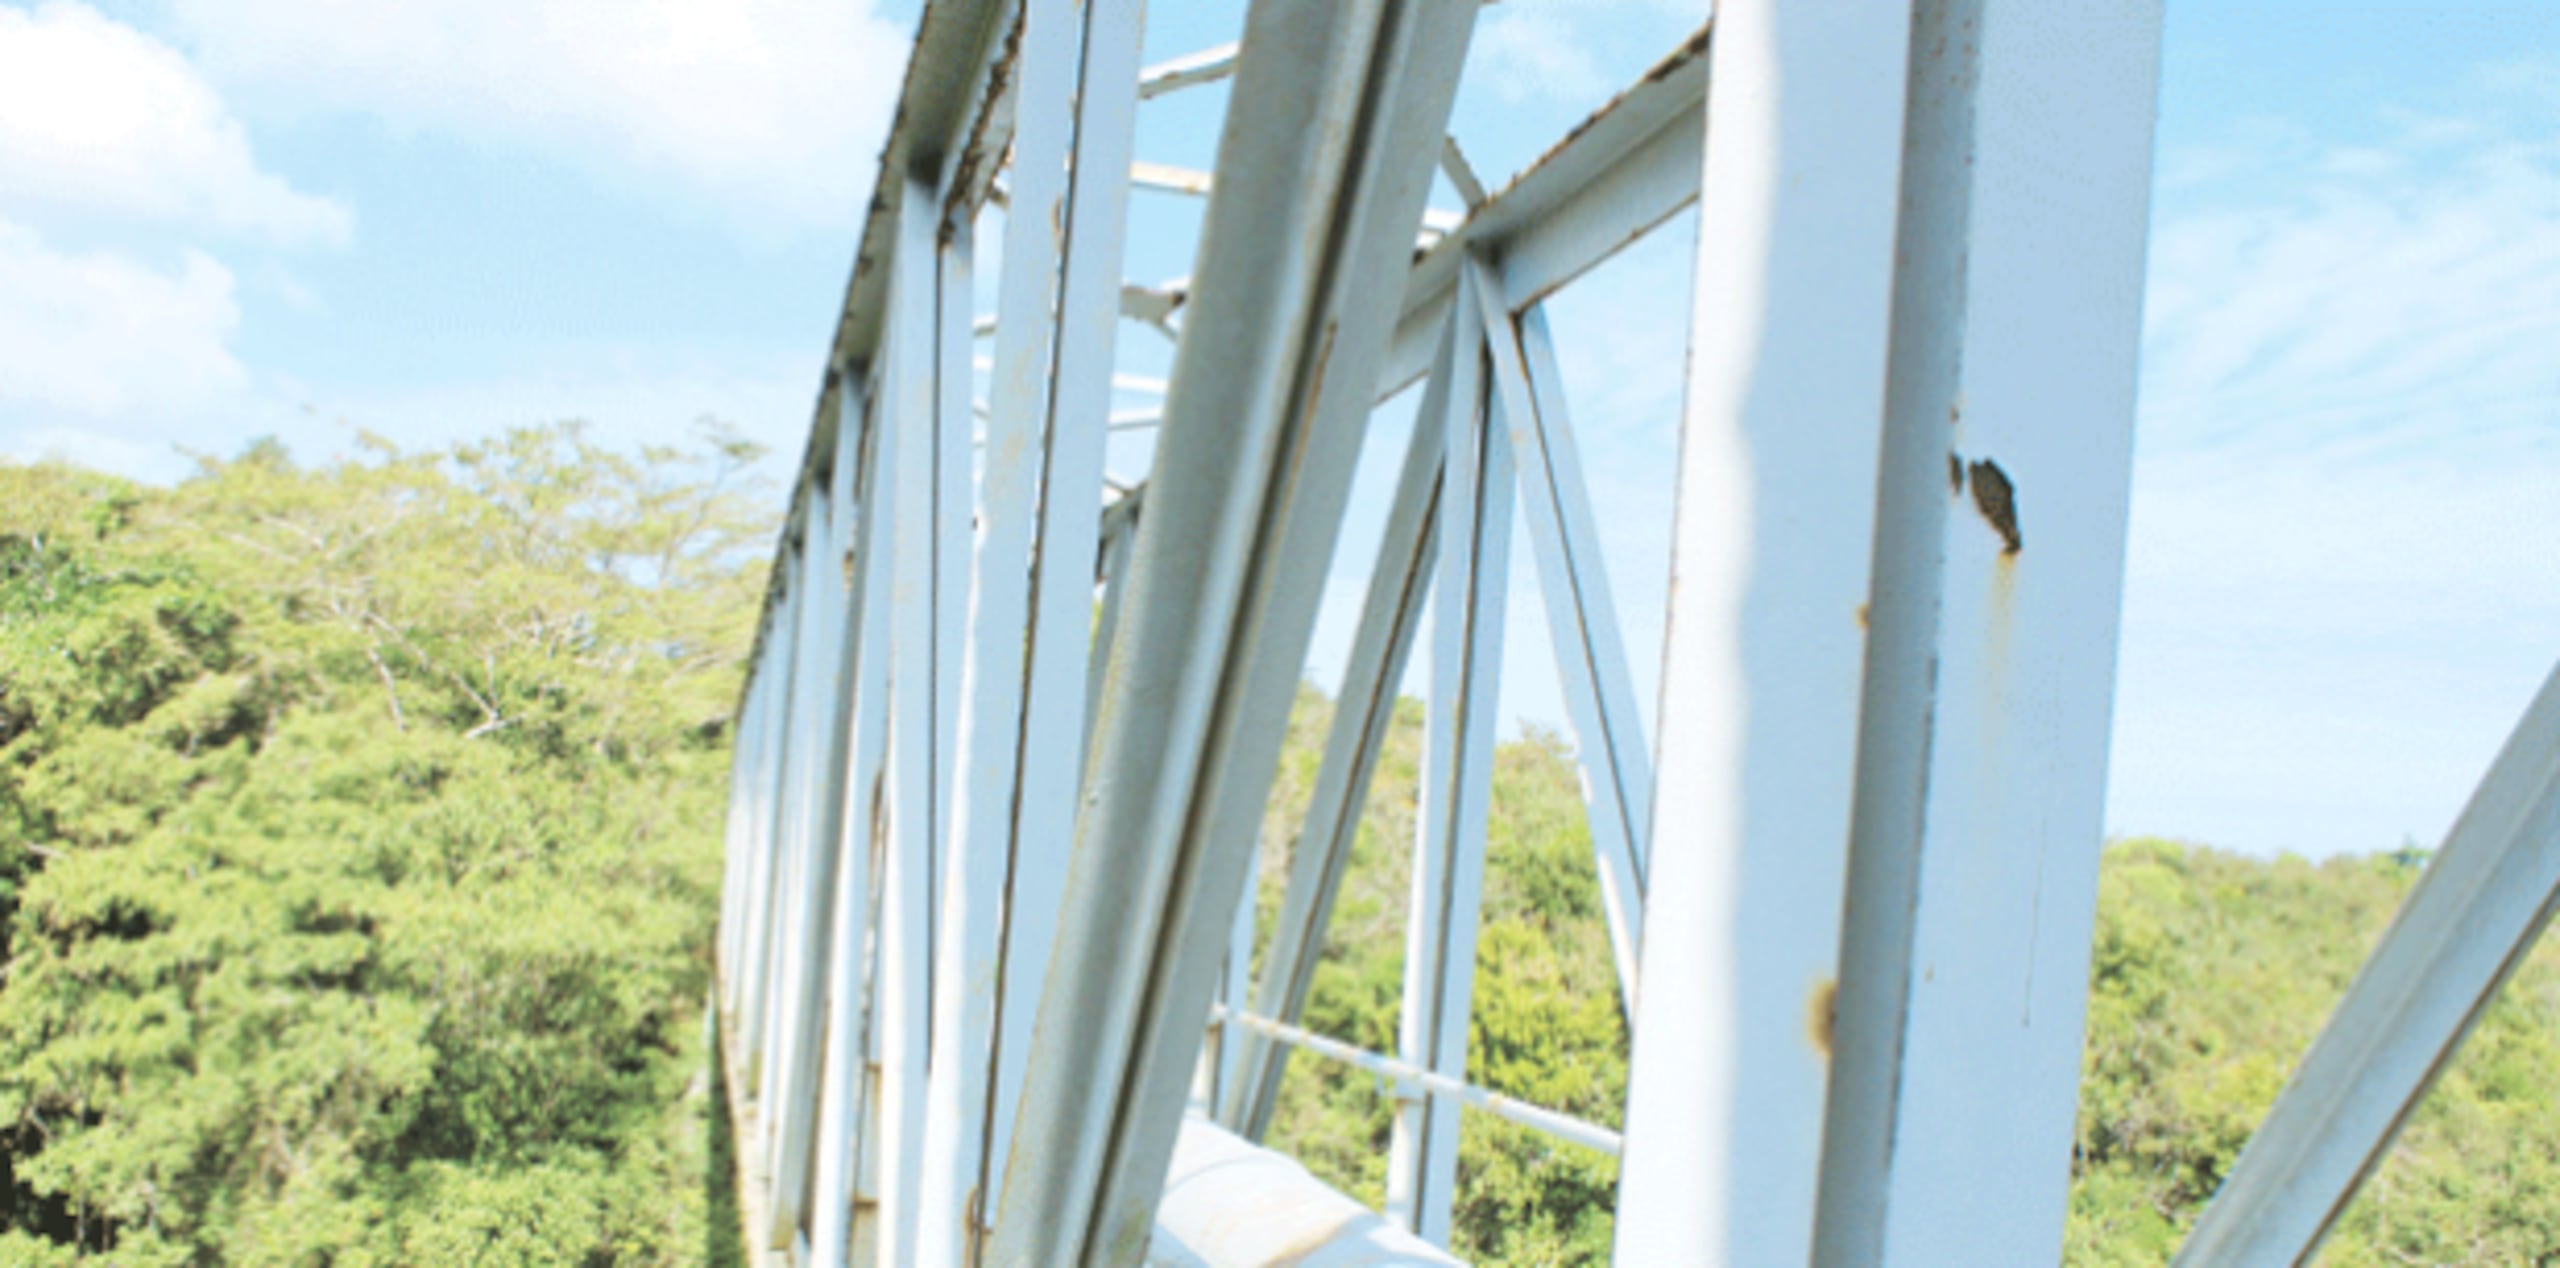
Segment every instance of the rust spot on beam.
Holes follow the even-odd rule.
[[[1827,1060],[1833,1055],[1838,1013],[1838,988],[1836,980],[1826,978],[1818,983],[1808,999],[1806,1017],[1807,1037],[1818,1053]]]
[[[1975,505],[1984,518],[2002,538],[2004,555],[2015,556],[2023,549],[2017,506],[2015,485],[1995,462],[1985,459],[1974,461],[1968,469]]]

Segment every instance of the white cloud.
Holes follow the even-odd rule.
[[[26,413],[103,415],[132,410],[180,408],[239,389],[249,377],[227,346],[239,319],[231,271],[201,252],[187,251],[175,271],[163,272],[133,258],[112,252],[68,252],[54,249],[28,228],[0,222],[0,408],[23,417]]]
[[[396,438],[407,447],[431,447],[489,436],[507,428],[569,420],[585,421],[599,440],[615,447],[686,443],[706,415],[731,424],[770,452],[765,465],[778,480],[791,474],[805,447],[819,376],[813,351],[796,343],[787,347],[732,349],[718,354],[665,347],[591,348],[557,355],[539,371],[376,392],[295,392],[307,405],[306,422],[285,436],[297,453],[315,457],[334,447],[327,438],[359,427]]]
[[[1706,20],[1704,0],[1506,0],[1481,17],[1470,51],[1469,81],[1489,86],[1501,100],[1514,104],[1545,99],[1589,110],[1628,85],[1634,75],[1671,51],[1676,41]]]
[[[682,181],[756,225],[850,225],[862,207],[906,55],[907,37],[857,0],[236,0],[175,0],[173,15],[214,75],[285,109],[356,112],[391,124],[536,147],[584,161],[596,158]]]
[[[770,451],[751,476],[770,481],[777,500],[805,445],[816,376],[807,347],[744,347],[716,353],[668,346],[599,346],[559,352],[527,372],[395,386],[319,385],[261,369],[221,375],[187,393],[173,380],[146,399],[115,401],[105,410],[0,397],[0,455],[26,461],[50,457],[147,481],[170,482],[194,469],[190,454],[233,455],[260,438],[274,438],[300,461],[318,463],[354,455],[359,429],[389,437],[410,451],[431,451],[517,427],[575,419],[588,423],[590,437],[614,449],[690,444],[706,415],[729,423]],[[13,363],[0,359],[0,383],[11,382]]]
[[[31,12],[0,5],[0,207],[71,212],[202,226],[294,242],[343,242],[349,234],[350,212],[339,202],[303,193],[257,166],[241,126],[185,59],[170,48],[79,3],[54,0]]]
[[[87,427],[45,425],[10,432],[0,438],[0,459],[27,463],[57,462],[152,483],[171,483],[185,475],[191,465],[175,447],[158,447]]]
[[[2269,128],[2256,162],[2237,166],[2172,154],[2163,161],[2169,172],[2217,171],[2220,199],[2166,196],[2153,240],[2143,383],[2145,446],[2153,450],[2199,444],[2360,445],[2381,436],[2462,431],[2536,415],[2547,423],[2560,383],[2560,143],[2494,128],[2480,118],[2437,119],[2402,113],[2377,140],[2325,145]]]
[[[1490,85],[1503,100],[1514,103],[1545,96],[1576,100],[1604,96],[1614,87],[1600,71],[1596,58],[1577,35],[1573,14],[1556,7],[1515,3],[1497,8],[1482,21],[1471,50],[1472,72]]]
[[[2507,105],[2536,79],[2485,72],[2457,115],[2379,108],[2371,121],[2327,121],[2328,132],[2257,120],[2207,149],[2165,154],[2153,242],[2110,827],[2176,833],[2250,849],[2378,848],[2441,834],[2560,648],[2560,330],[2560,149]]]

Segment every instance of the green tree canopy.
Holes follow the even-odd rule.
[[[56,467],[0,467],[0,1119],[0,1261],[44,1262],[107,1250],[118,1264],[697,1263],[703,1238],[698,1097],[691,1105],[716,888],[727,727],[772,521],[739,478],[755,452],[723,431],[695,449],[615,453],[560,425],[433,454],[406,454],[370,437],[358,459],[305,468],[266,443],[163,491]]]

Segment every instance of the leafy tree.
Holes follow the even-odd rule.
[[[2065,1263],[2153,1266],[2167,1261],[2223,1178],[2428,859],[2414,848],[2366,856],[2252,858],[2179,843],[2135,838],[2108,847],[2102,871]],[[1624,1096],[1627,1054],[1572,756],[1557,736],[1535,732],[1498,750],[1471,1030],[1469,1079],[1509,1095],[1616,1126]],[[2560,1011],[2560,949],[2545,948],[2526,961],[2323,1248],[2323,1262],[2348,1265],[2560,1262]],[[1394,1047],[1421,721],[1420,703],[1401,700],[1305,1010],[1310,1029],[1381,1052]],[[1462,1137],[1455,1247],[1478,1263],[1605,1263],[1616,1179],[1613,1162],[1470,1110]],[[1290,1063],[1269,1139],[1336,1186],[1373,1205],[1382,1200],[1393,1091],[1363,1072],[1302,1053]],[[1311,691],[1302,696],[1265,840],[1261,914],[1271,923],[1330,707]]]
[[[698,447],[618,453],[561,424],[419,455],[367,436],[358,459],[307,468],[267,441],[163,490],[52,466],[0,469],[0,1264],[653,1264],[731,1262],[728,1157],[700,1022],[715,909],[729,722],[773,523],[743,476],[756,451],[717,428]],[[2164,1263],[2219,1183],[2427,859],[2417,848],[2317,863],[2132,839],[2104,855],[2065,1262],[2096,1266]],[[1467,1077],[1511,1096],[1618,1126],[1628,1050],[1571,752],[1536,729],[1497,749]],[[2322,1251],[2334,1265],[2560,1262],[2560,951],[2527,960]],[[1378,1051],[1394,1047],[1423,710],[1397,704],[1304,1016],[1311,1029]],[[1470,1110],[1460,1150],[1456,1249],[1482,1263],[1585,1264],[1608,1257],[1615,1162]],[[1392,1093],[1365,1072],[1300,1054],[1284,1080],[1271,1140],[1356,1198],[1382,1200]],[[1258,915],[1267,944],[1332,705],[1302,691],[1265,830]]]
[[[1507,1095],[1616,1127],[1624,1098],[1627,1043],[1576,771],[1570,751],[1555,733],[1536,730],[1497,747],[1470,1026],[1469,1080]],[[1303,1014],[1308,1029],[1376,1051],[1393,1051],[1400,1003],[1403,939],[1421,752],[1422,706],[1399,700]],[[1471,1109],[1463,1113],[1454,1242],[1459,1253],[1485,1263],[1580,1264],[1608,1261],[1616,1176],[1615,1160]],[[1288,1065],[1268,1140],[1329,1182],[1371,1205],[1381,1204],[1394,1107],[1391,1089],[1360,1070],[1301,1053]],[[1285,883],[1286,857],[1310,794],[1330,705],[1311,690],[1302,693],[1265,836],[1261,911],[1266,939]]]
[[[0,835],[0,1259],[41,1262],[105,1250],[118,1264],[669,1263],[693,1261],[702,1243],[701,1099],[690,1098],[716,893],[725,733],[771,522],[736,483],[753,449],[718,431],[703,450],[610,453],[563,425],[434,454],[406,454],[368,437],[363,458],[306,469],[267,443],[161,491],[49,466],[0,471]]]
[[[2135,839],[2109,849],[2102,880],[2066,1263],[2099,1265],[2164,1263],[2218,1185],[2425,864],[2423,851],[2333,857],[2315,865],[2293,856],[2262,860],[2160,841]],[[2321,1248],[2325,1264],[2540,1264],[2560,1262],[2560,1108],[2550,1091],[2560,1080],[2560,950],[2546,946],[2527,958]]]

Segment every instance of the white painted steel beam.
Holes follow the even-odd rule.
[[[784,883],[786,826],[792,814],[790,737],[796,702],[801,563],[801,543],[787,542],[781,560],[791,579],[783,583],[772,611],[783,640],[772,649],[781,676],[772,726],[774,739],[765,810],[758,827],[752,897],[746,913],[745,956],[733,1021],[745,1071],[751,1080],[761,1077],[765,1035],[771,1004],[771,981],[776,958],[778,888]],[[750,1099],[761,1099],[761,1088],[749,1086],[739,1090]]]
[[[814,861],[795,900],[805,904],[798,953],[807,966],[786,1005],[795,1010],[786,1063],[767,1103],[789,1109],[766,1117],[774,1123],[775,1144],[767,1172],[776,1188],[767,1206],[781,1235],[796,1235],[810,1220],[800,1197],[813,1185],[821,1082],[830,1003],[840,993],[836,975],[843,971],[832,951],[843,919],[838,906],[848,893],[867,898],[866,860],[847,857],[868,843],[848,830],[848,807],[859,801],[848,779],[865,599],[862,581],[871,563],[861,545],[868,508],[858,494],[864,478],[858,439],[869,411],[868,393],[847,380],[828,399],[831,407],[856,419],[849,431],[838,417],[840,443],[834,448],[828,498],[821,505],[831,547],[810,591],[829,607],[821,680],[814,685],[826,708],[811,743],[807,851]],[[849,886],[840,871],[854,868]]]
[[[1116,327],[1109,312],[1126,297],[1120,276],[1127,192],[1117,178],[1134,146],[1133,104],[1122,87],[1136,71],[1143,6],[1136,0],[1089,0],[1071,206],[1065,225],[1069,238],[1059,302],[1063,317],[1053,351],[1051,435],[1042,491],[1016,819],[1010,867],[995,1069],[982,1171],[982,1223],[990,1232],[1028,1071],[1037,1054],[1032,1037],[1066,886],[1069,836],[1088,755],[1082,743],[1093,649],[1093,583],[1100,553],[1096,507],[1106,484],[1104,439],[1089,432],[1059,432],[1098,411],[1119,382],[1111,373]]]
[[[1488,191],[1452,134],[1444,139],[1439,164],[1442,173],[1457,191],[1466,207],[1471,211],[1480,207],[1489,199]]]
[[[724,1023],[738,1006],[747,914],[761,833],[757,820],[766,803],[763,782],[774,673],[768,663],[752,663],[734,725],[731,815],[727,835],[716,1001]]]
[[[862,665],[856,676],[840,864],[826,953],[825,1060],[812,1105],[759,1105],[762,1122],[793,1116],[815,1117],[808,1263],[864,1262],[880,1252],[877,1221],[853,1216],[876,1209],[880,1175],[878,1054],[886,1046],[882,1028],[871,1025],[879,960],[898,973],[928,966],[924,954],[882,957],[874,847],[881,819],[888,727],[889,560],[857,582],[877,617],[855,630]],[[988,191],[1011,132],[1005,28],[1016,10],[1004,0],[936,0],[926,6],[876,188],[894,194],[923,172],[926,211],[945,198],[963,212]],[[866,479],[876,495],[897,487],[896,409],[877,411],[890,422],[863,429],[869,440],[845,436],[828,398],[839,380],[884,359],[897,241],[920,218],[902,196],[874,199],[829,357],[830,374],[803,462],[802,485],[836,458],[837,446],[870,447]],[[753,877],[733,941],[747,967],[731,974],[742,1007],[763,1008],[769,989],[743,990],[763,969],[774,877]],[[954,388],[966,408],[966,309],[956,306],[930,317],[935,325],[956,322],[962,334],[957,363],[932,351],[943,335],[928,333],[922,375],[939,411]],[[773,646],[793,624],[774,613],[786,596],[788,569],[778,561],[754,657],[790,660],[789,649]],[[872,495],[864,503],[865,554],[888,555],[890,498]],[[940,462],[962,496],[934,495],[945,505],[966,505],[966,424],[962,424],[960,463]],[[918,979],[905,984],[916,1011],[899,1040],[921,1054],[924,1025]],[[947,586],[947,604],[937,609],[933,623],[956,632],[962,592]],[[797,495],[780,554],[804,534],[808,499]],[[965,510],[944,527],[961,546],[938,553],[965,561]],[[938,762],[947,770],[951,744],[947,708],[936,724]],[[930,907],[900,930],[930,940]],[[754,1045],[756,1026],[739,1024],[730,1043],[741,1051]],[[779,766],[786,746],[777,734],[770,760]],[[758,1063],[744,1051],[740,1065],[753,1079]],[[920,1059],[909,1071],[918,1083],[925,1076]],[[753,858],[745,871],[772,868]],[[937,682],[936,697],[956,694]],[[788,684],[771,694],[788,699]]]
[[[1209,1089],[1228,1123],[1259,1130],[1288,1052],[1243,1011],[1254,843],[1370,406],[1441,358],[1403,473],[1256,1002],[1281,1027],[1300,1009],[1435,559],[1443,574],[1402,1048],[1413,1071],[1390,1162],[1397,1213],[1447,1236],[1489,785],[1509,498],[1523,499],[1578,745],[1622,990],[1641,979],[1618,1250],[1631,1262],[2014,1262],[2050,1258],[2061,1218],[2103,780],[2158,16],[2156,0],[1913,0],[1888,19],[1744,0],[1720,8],[1713,118],[1703,31],[1500,191],[1485,192],[1444,130],[1475,7],[1466,0],[1256,0],[1240,47],[1142,71],[1139,1],[936,0],[926,7],[736,721],[719,990],[757,1129],[741,1147],[769,1214],[757,1240],[809,1263],[1127,1262],[1145,1249],[1213,996],[1225,993]],[[1709,157],[1657,788],[1539,301],[1695,200]],[[1132,174],[1209,198],[1197,283],[1137,296],[1143,321],[1184,316],[1146,498],[1097,514],[1112,401],[1120,226]],[[1212,173],[1156,171],[1128,146],[1138,100],[1232,74],[1234,110]],[[971,495],[970,231],[1009,153],[1008,230],[990,375],[984,495]],[[1469,211],[1415,256],[1433,165],[1449,168]],[[2367,1051],[2358,1114],[2413,1076]],[[2388,1140],[2334,1109],[2322,1130]],[[1402,276],[1402,304],[1378,305],[1372,278]]]
[[[1811,1263],[1864,648],[1857,612],[1868,600],[1909,27],[1870,8],[1781,8],[1776,0],[1731,0],[1716,13],[1673,569],[1663,667],[1652,902],[1680,917],[1654,921],[1643,948],[1615,1247],[1622,1262],[1756,1265]]]
[[[892,512],[896,498],[890,484],[900,438],[881,422],[884,410],[874,399],[853,436],[840,438],[858,452],[860,528],[855,540],[850,691],[852,703],[830,939],[823,1061],[820,1084],[809,1111],[814,1119],[816,1157],[811,1179],[810,1242],[813,1268],[843,1268],[852,1252],[857,1171],[867,1125],[871,1006],[874,996],[872,941],[877,924],[888,723]]]
[[[850,471],[834,473],[828,496],[812,499],[805,576],[801,714],[806,723],[793,738],[799,768],[792,836],[784,845],[794,857],[790,886],[776,897],[783,905],[785,966],[763,1080],[765,1103],[792,1109],[760,1117],[759,1125],[768,1135],[765,1169],[776,1189],[767,1207],[773,1244],[787,1244],[802,1222],[799,1195],[808,1164],[811,1117],[797,1109],[808,1101],[818,1074],[819,1042],[826,988],[825,966],[842,804],[842,741],[847,712],[847,596],[845,568],[856,510],[842,492],[853,476]]]
[[[825,560],[836,545],[825,496],[812,496],[806,502],[804,537],[797,558],[793,676],[795,684],[792,717],[786,740],[775,890],[772,897],[774,962],[769,972],[770,1003],[756,1047],[763,1054],[753,1080],[760,1100],[778,1093],[791,1031],[798,1022],[801,979],[807,964],[802,938],[813,838],[811,827],[816,772],[812,754],[820,732],[819,720],[827,711],[825,671],[838,632],[829,628],[834,603],[825,578]],[[760,1121],[767,1166],[779,1133],[771,1116]]]
[[[1206,197],[1214,187],[1212,173],[1147,161],[1133,161],[1129,173],[1130,187],[1198,197]],[[1427,208],[1422,213],[1421,228],[1426,241],[1435,241],[1445,236],[1464,220],[1464,214]]]
[[[1145,68],[1138,80],[1139,97],[1151,99],[1186,88],[1226,79],[1233,74],[1239,49],[1238,45],[1230,43],[1168,60]]]
[[[780,619],[784,600],[777,585],[771,592],[766,609],[767,636],[762,644],[777,651],[770,661],[760,661],[766,703],[757,716],[761,740],[758,765],[751,773],[749,820],[745,830],[749,856],[742,867],[743,893],[738,904],[734,954],[727,968],[724,986],[724,1025],[730,1029],[733,1041],[743,1046],[743,1036],[736,1033],[745,1018],[760,944],[758,940],[776,794],[771,760],[777,744],[768,733],[781,725],[776,715],[784,709],[788,675],[787,632],[773,633],[769,628]],[[742,1088],[738,1094],[751,1099],[751,1093]]]
[[[890,659],[892,667],[888,820],[875,1023],[882,1047],[877,1185],[882,1213],[879,1255],[886,1264],[915,1262],[922,1198],[937,865],[949,818],[968,565],[970,451],[969,366],[970,226],[943,218],[932,183],[913,177],[905,185],[891,297],[895,320],[887,347],[892,376],[884,425],[900,430],[893,505]]]
[[[1229,939],[1218,994],[1218,1004],[1224,1015],[1242,1014],[1248,1006],[1257,917],[1260,853],[1258,840],[1247,856],[1243,884],[1230,926]],[[1241,1035],[1219,1024],[1213,1012],[1206,1055],[1213,1063],[1205,1094],[1194,1108],[1199,1117],[1208,1117],[1241,1077],[1244,1046]]]
[[[1480,261],[1472,261],[1496,386],[1517,462],[1521,497],[1539,571],[1544,610],[1574,732],[1588,825],[1624,1014],[1633,1018],[1644,908],[1644,866],[1652,790],[1650,759],[1586,486],[1543,313],[1535,304],[1513,319],[1495,300],[1500,279]]]
[[[1514,486],[1511,444],[1487,392],[1484,372],[1486,329],[1475,300],[1489,273],[1472,260],[1455,297],[1453,371],[1440,415],[1418,418],[1415,425],[1439,427],[1444,437],[1437,586],[1420,805],[1412,860],[1398,1040],[1400,1057],[1450,1080],[1464,1080],[1495,747]],[[1415,1088],[1400,1094],[1391,1138],[1385,1214],[1436,1245],[1449,1242],[1461,1121],[1460,1102],[1444,1093],[1421,1095]]]
[[[1098,0],[1071,8],[1026,6],[1013,76],[1021,109],[1013,142],[1013,212],[1007,219],[990,390],[989,442],[977,505],[980,528],[964,675],[960,751],[936,978],[919,1264],[968,1263],[995,1207],[988,1157],[1002,1157],[1028,1056],[1027,1040],[1063,880],[1063,842],[1048,827],[1072,822],[1079,769],[1105,431],[1091,424],[1110,405],[1126,198],[1123,172],[1133,143],[1141,0]]]
[[[1429,366],[1461,262],[1472,252],[1500,259],[1504,309],[1516,313],[1573,281],[1697,200],[1708,76],[1708,35],[1703,29],[1486,200],[1414,263],[1405,289],[1395,338],[1380,379],[1382,398],[1414,380]]]
[[[735,986],[731,1023],[742,1050],[753,1051],[747,1036],[755,1032],[763,1005],[761,967],[769,942],[767,935],[772,902],[773,874],[785,749],[783,738],[788,725],[792,654],[788,601],[775,605],[775,620],[786,625],[771,645],[775,650],[764,723],[765,741],[757,772],[747,900],[742,911],[741,952],[744,963]],[[741,1094],[753,1100],[753,1088],[740,1088]]]
[[[1076,783],[1081,785],[1085,760],[1089,760],[1092,740],[1102,696],[1100,686],[1118,626],[1138,521],[1143,509],[1143,487],[1131,491],[1112,504],[1103,514],[1096,584],[1100,595],[1087,667],[1084,723],[1079,746],[1080,760]],[[1035,989],[1028,978],[1022,980],[1026,989]]]
[[[974,366],[990,373],[983,467],[976,505],[980,523],[963,667],[958,780],[949,835],[935,960],[917,1240],[909,1252],[918,1264],[957,1265],[966,1262],[978,1229],[987,1091],[1022,714],[1023,632],[1029,621],[1030,572],[1049,399],[1048,363],[1074,137],[1072,111],[1082,32],[1068,11],[1033,4],[1020,13],[1013,73],[1017,104],[997,315],[972,324],[995,334],[993,353]]]
[[[2007,0],[1900,8],[1910,21],[1746,0],[1719,9],[1706,169],[1648,900],[1665,918],[1647,926],[1616,1249],[1627,1262],[2040,1262],[2059,1248],[2079,1056],[2122,553],[2159,6],[2090,0]]]
[[[1475,16],[1474,4],[1258,0],[1249,13],[1195,279],[1119,631],[1114,641],[1057,941],[1031,1042],[1040,1053],[1024,1092],[991,1253],[999,1263],[1126,1263],[1144,1250],[1205,1021],[1248,843],[1258,828],[1339,520],[1394,312],[1367,294],[1371,278],[1398,274],[1408,256]]]
[[[2306,1264],[2507,979],[2534,946],[2560,900],[2560,668],[2540,689],[2443,843],[2194,1228],[2175,1263],[2196,1268]]]
[[[2063,1237],[2097,883],[2128,501],[2162,6],[2113,0],[1993,0],[1923,8],[1915,35],[1902,183],[1905,206],[1871,620],[1871,649],[1835,1066],[1825,1146],[1822,1252],[1834,1262],[2028,1261],[2056,1255]]]
[[[1292,1023],[1300,1016],[1389,728],[1433,574],[1445,429],[1424,422],[1442,416],[1453,375],[1457,308],[1443,325],[1439,351],[1412,429],[1344,673],[1310,801],[1291,854],[1279,912],[1253,998],[1256,1012]],[[1274,1107],[1290,1050],[1259,1035],[1242,1035],[1242,1071],[1222,1096],[1220,1122],[1250,1139],[1261,1139]]]

